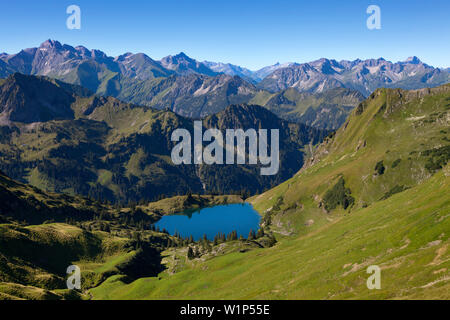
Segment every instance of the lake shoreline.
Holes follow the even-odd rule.
[[[186,212],[195,211],[219,205],[238,204],[242,204],[247,203],[238,195],[186,195],[184,196],[178,196],[164,199],[141,206],[137,206],[136,208],[141,210],[154,218],[156,223],[164,216],[181,214]]]
[[[159,230],[164,230],[173,236],[180,236],[183,238],[193,237],[196,242],[206,237],[210,241],[224,237],[235,240],[248,238],[255,239],[257,235],[256,234],[260,228],[261,215],[254,210],[252,205],[248,203],[242,202],[232,204],[228,203],[224,204],[219,204],[199,209],[193,209],[178,213],[163,216],[154,226]]]

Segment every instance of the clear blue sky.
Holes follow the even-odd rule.
[[[375,58],[382,57],[394,61],[404,60],[409,56],[416,55],[428,64],[439,67],[449,67],[450,45],[449,0],[316,0],[312,1],[288,0],[174,0],[170,1],[134,0],[119,1],[113,0],[12,0],[1,2],[0,13],[0,52],[17,53],[21,48],[33,47],[50,38],[75,46],[83,45],[91,49],[99,49],[113,56],[128,52],[143,52],[156,59],[183,51],[190,56],[199,60],[228,62],[255,69],[278,62],[306,62],[323,57],[337,59]],[[81,7],[82,13],[82,30],[68,30],[66,26],[66,8],[73,3]],[[366,26],[367,15],[366,10],[371,3],[381,7],[382,30],[368,30]]]

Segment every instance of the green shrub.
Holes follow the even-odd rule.
[[[277,199],[277,200],[274,206],[273,207],[273,211],[279,211],[281,210],[281,206],[282,206],[284,202],[283,201],[283,197],[281,196],[280,195]]]
[[[191,260],[195,258],[194,253],[191,247],[188,248],[187,257],[190,261]]]
[[[382,198],[379,200],[385,200],[392,196],[393,195],[404,191],[408,189],[408,188],[402,185],[402,186],[397,185],[390,190],[391,191],[386,192]]]
[[[385,167],[383,161],[380,161],[376,164],[375,169],[376,173],[379,175],[383,175],[385,171]]]
[[[323,199],[324,205],[326,210],[329,211],[341,206],[345,209],[349,207],[354,204],[355,199],[351,195],[351,190],[345,187],[345,182],[342,176],[335,186],[331,189],[327,191]]]
[[[392,165],[392,168],[395,168],[400,164],[401,160],[402,159],[398,159],[394,161]]]

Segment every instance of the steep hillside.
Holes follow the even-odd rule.
[[[321,141],[326,136],[326,131],[316,129],[300,124],[294,124],[278,118],[271,112],[259,106],[253,105],[231,105],[223,111],[205,118],[203,122],[205,128],[216,128],[220,129],[225,137],[225,130],[229,128],[240,128],[245,130],[252,129],[278,129],[280,136],[279,146],[280,152],[280,171],[274,176],[264,176],[260,175],[260,171],[261,165],[251,166],[247,165],[243,166],[229,165],[202,165],[199,169],[199,175],[203,183],[209,188],[213,188],[213,190],[235,190],[240,187],[245,191],[252,193],[256,191],[261,192],[268,186],[274,186],[292,177],[296,172],[294,168],[303,166],[304,160],[304,150],[300,149],[306,147],[310,144],[314,145]]]
[[[449,299],[449,267],[450,193],[449,140],[450,84],[436,88],[411,91],[388,89],[378,89],[354,111],[344,126],[317,148],[314,158],[294,177],[277,187],[250,200],[262,215],[264,229],[275,233],[278,243],[270,248],[183,261],[183,268],[174,273],[161,273],[158,278],[140,279],[129,284],[116,277],[111,277],[100,286],[90,291],[96,299],[174,299],[188,296],[194,299],[422,299]],[[366,270],[371,264],[381,267],[381,290],[368,290],[366,283],[369,276]]]
[[[0,209],[0,222],[11,221],[17,221],[26,222],[32,224],[40,224],[46,221],[58,221],[63,222],[69,219],[76,219],[80,221],[92,219],[97,212],[103,211],[107,211],[107,208],[100,204],[85,198],[46,193],[35,187],[20,183],[11,179],[0,172],[0,196],[1,200]]]
[[[59,81],[46,78],[31,77],[16,73],[8,78],[6,82],[1,85],[0,90],[0,123],[17,122],[27,123],[42,122],[53,120],[65,120],[74,118],[74,114],[71,105],[76,102],[77,96],[83,98],[90,94],[88,90],[65,84]]]
[[[338,191],[339,180],[343,179],[348,195],[354,199],[353,204],[348,206],[347,211],[366,207],[376,202],[424,182],[436,172],[446,165],[449,157],[450,142],[448,129],[449,123],[449,107],[450,85],[445,85],[440,87],[410,91],[395,89],[379,89],[355,109],[349,119],[335,135],[329,138],[315,150],[314,155],[298,175],[255,200],[256,207],[262,211],[269,210],[278,200],[284,204],[279,207],[285,214],[279,215],[280,225],[291,218],[302,219],[297,213],[299,208],[308,209],[320,215],[342,207],[342,203],[337,203],[333,197],[333,191]],[[301,224],[297,224],[291,231],[301,228]],[[341,201],[346,198],[343,191]]]

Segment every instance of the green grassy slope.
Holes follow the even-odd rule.
[[[320,228],[303,236],[286,238],[273,248],[255,250],[245,253],[233,253],[187,266],[184,270],[173,275],[163,274],[160,278],[144,278],[127,285],[116,277],[112,277],[99,287],[90,291],[96,299],[287,299],[361,299],[432,298],[449,299],[449,275],[450,259],[448,232],[450,228],[448,191],[450,187],[449,167],[425,183],[367,208],[355,211],[348,215],[333,216],[331,222]],[[369,265],[379,265],[382,270],[382,290],[369,291],[366,286],[366,270]]]
[[[436,88],[413,91],[379,89],[356,109],[342,128],[314,151],[314,157],[296,176],[277,187],[250,200],[263,216],[268,229],[277,234],[278,244],[271,248],[226,254],[211,258],[184,262],[177,273],[162,273],[158,278],[144,278],[127,285],[119,277],[112,277],[100,286],[90,291],[96,299],[181,299],[185,298],[206,299],[236,298],[241,299],[304,299],[356,299],[449,298],[449,265],[450,195],[449,140],[449,114],[450,84]],[[366,268],[371,265],[379,265],[382,269],[382,290],[369,291],[366,286]],[[175,254],[168,250],[167,256]],[[343,187],[338,183],[343,178]]]
[[[136,210],[127,210],[119,211],[109,206],[94,202],[85,198],[46,193],[34,187],[16,182],[0,173],[0,299],[79,299],[88,297],[81,293],[65,291],[66,268],[74,263],[82,268],[84,289],[95,286],[112,274],[135,275],[130,269],[136,262],[132,260],[135,256],[143,256],[159,267],[159,253],[156,248],[168,239],[167,235],[143,229],[144,224],[157,219],[152,213],[136,215]],[[131,218],[135,218],[135,223],[142,224],[138,229],[135,224],[129,223],[124,225]],[[141,243],[138,247],[135,235],[139,230]],[[149,263],[148,270],[154,270]]]
[[[234,203],[243,201],[237,196],[204,196],[192,195],[165,199],[158,202],[126,208],[114,207],[84,198],[43,192],[35,187],[17,182],[0,173],[0,299],[29,299],[33,300],[50,299],[87,299],[86,290],[97,286],[109,277],[117,275],[127,282],[146,276],[155,276],[163,270],[160,252],[169,247],[181,247],[187,245],[187,240],[168,235],[164,232],[150,226],[163,215],[217,204]],[[82,291],[70,291],[66,289],[66,270],[69,265],[76,265],[80,267],[82,275]]]
[[[77,226],[59,223],[28,226],[23,227],[11,224],[0,224],[0,293],[11,295],[17,298],[34,299],[67,299],[86,298],[84,290],[96,286],[111,275],[119,274],[127,278],[134,278],[153,275],[160,271],[159,251],[146,245],[138,248],[136,241],[127,236],[119,236],[112,233],[100,231],[87,231],[85,226]],[[71,265],[80,266],[82,278],[82,291],[70,293],[66,286],[66,270]],[[137,272],[142,261],[146,264],[145,270]],[[30,294],[29,290],[36,293],[36,297]]]
[[[292,232],[301,232],[306,218],[326,222],[327,213],[325,209],[324,195],[343,177],[356,203],[348,211],[365,207],[399,190],[412,187],[428,179],[439,168],[432,165],[441,162],[444,166],[449,157],[448,124],[450,84],[439,88],[414,91],[392,90],[380,89],[358,107],[340,130],[333,137],[328,139],[315,150],[314,156],[301,172],[291,179],[263,195],[252,200],[260,212],[272,211],[273,207],[280,207],[279,211],[272,213],[276,225],[282,226]],[[380,175],[375,169],[381,161],[385,169]]]

